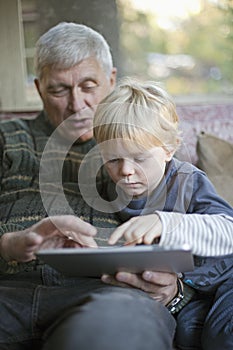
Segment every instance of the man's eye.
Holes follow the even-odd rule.
[[[87,83],[82,86],[82,90],[85,91],[89,92],[90,91],[94,90],[97,86],[97,84],[93,82],[89,82],[91,83]]]
[[[50,94],[56,96],[63,96],[67,94],[68,90],[67,88],[60,88],[58,89],[53,89],[49,90]]]

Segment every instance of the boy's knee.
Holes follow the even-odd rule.
[[[233,315],[230,311],[227,316],[223,311],[223,316],[214,318],[208,318],[203,329],[202,340],[202,345],[205,350],[217,350],[221,349],[228,350],[233,350]]]

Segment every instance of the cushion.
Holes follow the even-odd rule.
[[[231,204],[233,207],[233,144],[216,136],[202,132],[198,135],[197,142],[197,153],[198,157],[197,166],[205,172],[215,187],[218,194]]]

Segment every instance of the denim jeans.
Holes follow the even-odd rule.
[[[1,318],[0,327],[0,350],[40,350],[73,350],[77,349],[106,350],[120,350],[124,349],[131,350],[150,350],[154,349],[171,350],[175,331],[176,322],[165,307],[158,302],[147,296],[147,294],[134,289],[107,286],[98,279],[81,278],[77,279],[65,279],[55,271],[45,266],[42,270],[22,273],[12,276],[0,276],[0,287]]]
[[[210,295],[201,293],[186,306],[181,310],[177,317],[176,344],[177,348],[183,350],[221,350],[219,349],[229,350],[233,350],[233,277],[227,280],[219,286],[215,295],[211,297]]]
[[[120,349],[149,350],[153,349],[168,350],[172,349],[172,341],[174,337],[176,321],[161,304],[148,297],[145,293],[132,289],[113,287],[102,284],[99,279],[65,279],[55,271],[47,267],[37,271],[17,274],[12,276],[0,276],[0,350],[51,350],[55,349],[60,350],[88,349],[95,350],[116,350]],[[233,350],[233,277],[221,284],[214,297],[201,293],[180,311],[176,317],[177,323],[175,342],[178,349],[185,350]]]

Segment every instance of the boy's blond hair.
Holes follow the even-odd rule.
[[[133,78],[124,78],[117,86],[114,91],[103,100],[97,108],[94,119],[94,137],[98,143],[114,139],[121,139],[134,141],[145,149],[149,149],[158,146],[162,146],[171,151],[175,151],[180,143],[180,133],[178,129],[178,123],[179,119],[177,115],[175,105],[168,94],[158,83],[150,81],[142,82]]]

